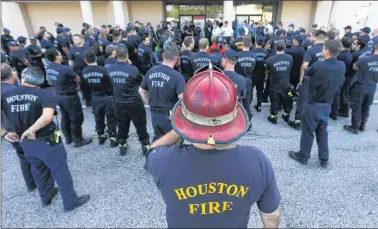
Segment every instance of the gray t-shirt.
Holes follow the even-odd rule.
[[[256,203],[260,211],[270,214],[278,208],[280,201],[280,196],[271,164],[263,152],[254,147],[239,146],[235,148],[224,150],[204,150],[188,145],[181,148],[174,146],[164,146],[153,149],[149,152],[147,159],[147,168],[152,175],[156,184],[161,191],[166,207],[166,217],[169,228],[195,228],[199,227],[206,228],[246,228],[249,220],[251,206]]]

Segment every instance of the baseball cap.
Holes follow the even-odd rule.
[[[133,26],[128,26],[126,29],[127,34],[128,33],[135,30]]]
[[[71,29],[67,27],[64,27],[63,30],[65,32],[69,32]]]
[[[3,32],[6,33],[10,33],[10,30],[6,28],[3,28]]]
[[[299,31],[305,33],[306,31],[306,29],[302,28],[300,28]]]
[[[238,30],[238,34],[241,35],[245,35],[245,30],[243,28],[239,28]]]
[[[264,42],[265,41],[265,37],[260,35],[261,36],[257,36],[256,39],[256,41],[263,41]]]
[[[348,29],[351,30],[352,28],[352,27],[348,25],[349,26],[344,27],[344,29]]]
[[[28,38],[30,39],[28,40],[33,41],[37,39],[33,36],[32,36]]]
[[[26,37],[21,36],[17,38],[17,40],[19,43],[23,43],[28,39]]]
[[[63,28],[59,27],[57,27],[56,30],[57,33],[59,33],[63,32]]]
[[[292,23],[288,25],[290,26],[288,27],[295,27],[293,23]]]
[[[9,41],[8,44],[8,46],[17,46],[17,43],[14,41]]]
[[[230,49],[226,50],[223,54],[222,57],[224,57],[228,59],[236,60],[237,58],[237,54],[234,50]]]
[[[371,30],[370,27],[365,27],[361,29],[360,30],[368,34],[372,31]]]
[[[304,41],[304,37],[299,35],[298,35],[294,37],[294,40],[296,40],[300,43],[302,43]]]

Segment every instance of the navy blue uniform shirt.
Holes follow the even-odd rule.
[[[353,66],[352,67],[352,62],[353,56],[350,50],[342,50],[337,57],[337,60],[344,62],[346,69],[345,77],[346,76],[352,76],[350,70]]]
[[[307,62],[310,64],[307,66],[310,66],[315,63],[319,61],[323,61],[324,59],[322,55],[322,51],[324,44],[315,44],[315,45],[308,49],[305,53],[303,60],[303,62]]]
[[[102,45],[103,49],[105,50],[105,49],[110,43],[110,41],[106,38],[99,37],[97,40],[98,43]]]
[[[237,52],[238,52],[242,51],[243,47],[243,41],[244,37],[238,37],[238,38],[232,41],[230,45],[230,48]]]
[[[253,72],[253,81],[256,82],[264,81],[265,77],[265,62],[267,58],[268,54],[268,51],[263,48],[256,48],[251,50],[251,52],[255,54],[256,58],[256,65]]]
[[[31,44],[26,47],[26,51],[28,52],[30,58],[30,62],[32,65],[36,65],[42,63],[42,60],[43,56],[41,55],[37,57],[37,55],[42,54],[42,48],[37,45],[36,45]]]
[[[23,69],[27,67],[24,63],[24,59],[27,59],[26,52],[24,52],[20,49],[17,51],[10,51],[10,53],[9,55],[11,59],[11,63],[14,68],[18,71],[22,71]]]
[[[141,43],[138,48],[137,53],[138,51],[138,64],[140,67],[147,68],[151,66],[152,64],[152,54],[153,50],[148,46],[147,46],[142,43]]]
[[[127,42],[126,42],[129,54],[129,59],[133,62],[131,63],[136,63],[137,61],[137,51],[138,47],[141,42],[139,37],[135,35],[132,35],[127,37]]]
[[[334,96],[338,93],[345,80],[345,64],[341,61],[339,61],[335,58],[331,58],[324,61],[318,62],[311,66],[305,69],[305,76],[309,77],[309,82],[308,99],[309,103],[326,103],[330,105],[333,103]]]
[[[105,67],[108,67],[109,65],[117,63],[117,59],[114,57],[109,57],[105,59],[104,64]]]
[[[189,77],[193,76],[193,68],[191,60],[191,58],[194,53],[190,50],[183,50],[184,51],[180,52],[181,67],[181,71],[184,75],[191,76]]]
[[[131,65],[126,62],[119,62],[110,65],[106,68],[112,84],[113,88],[113,93],[115,102],[122,103],[129,103],[127,104],[136,103],[142,103],[142,101],[138,91],[140,83],[142,82],[143,78],[139,70],[135,66]]]
[[[73,61],[73,69],[76,70],[81,70],[85,68],[87,66],[84,60],[84,53],[90,49],[90,47],[85,45],[81,47],[74,46],[70,47],[72,48],[69,50],[68,60]]]
[[[3,127],[7,130],[9,130],[11,127],[9,120],[8,121],[2,109],[1,119],[1,123]],[[6,91],[7,91],[15,87],[14,85],[6,83],[1,83],[1,97],[3,97]]]
[[[54,44],[51,40],[41,39],[40,42],[41,48],[45,49],[54,48]]]
[[[111,95],[112,93],[112,87],[109,76],[108,75],[107,70],[105,67],[97,65],[92,65],[84,68],[82,74],[83,72],[83,77],[88,85],[92,92],[97,92],[101,93],[102,91],[102,96]]]
[[[223,70],[224,74],[230,78],[234,84],[236,88],[239,100],[245,97],[246,95],[246,81],[244,77],[240,75],[233,71]]]
[[[283,53],[285,54],[278,54],[272,57],[268,58],[267,62],[266,63],[266,69],[269,75],[270,81],[270,87],[273,89],[278,89],[276,90],[283,89],[290,84],[290,74],[293,63],[293,59],[290,55]]]
[[[286,53],[291,56],[292,56],[293,60],[293,65],[290,73],[291,77],[298,77],[298,81],[299,79],[301,66],[302,66],[304,54],[305,54],[305,49],[301,46],[293,46],[293,47],[286,49],[285,52]]]
[[[78,84],[74,81],[77,76],[77,75],[73,70],[71,66],[63,65],[62,64],[50,63],[47,67],[46,72],[48,81],[51,82],[55,89],[57,95],[62,94],[60,95],[67,94],[76,94],[77,92],[76,88]]]
[[[240,75],[245,76],[243,77],[248,77],[252,79],[253,75],[253,69],[255,68],[256,64],[256,55],[250,51],[241,51],[237,53],[238,58],[237,62],[235,66],[235,72],[236,72]]]
[[[70,48],[70,45],[69,40],[65,39],[63,36],[59,35],[58,35],[54,41],[54,45],[56,49],[60,52],[62,56],[66,56],[66,54],[63,50],[64,47],[68,49]]]
[[[7,131],[15,132],[20,136],[41,117],[44,108],[53,108],[55,111],[57,104],[57,102],[51,91],[46,90],[35,87],[17,86],[19,87],[14,87],[2,93],[1,100],[1,105],[2,113],[5,117],[3,119],[8,120],[7,127]],[[36,132],[36,138],[43,137],[53,134],[53,131],[56,127],[53,121],[46,126]]]
[[[371,39],[369,41],[367,45],[367,49],[372,53],[370,54],[373,54],[375,45],[378,43],[378,36],[376,36]]]
[[[213,65],[214,63],[213,59],[211,55],[204,51],[199,51],[201,52],[196,53],[191,56],[192,65],[193,67],[193,71],[196,72],[196,71],[204,66],[205,66],[209,65],[210,61]]]
[[[357,72],[357,79],[356,83],[359,84],[368,85],[372,85],[376,86],[378,82],[378,55],[372,55],[370,56],[362,57],[358,59],[358,60],[355,64],[359,69]]]
[[[175,104],[178,100],[178,96],[183,92],[185,85],[185,81],[184,76],[175,70],[168,66],[164,65],[159,65],[161,66],[156,66],[149,70],[146,74],[141,85],[140,85],[142,89],[147,90],[149,94],[149,99],[148,104],[150,105],[151,109],[164,111],[172,109]]]
[[[370,36],[366,34],[359,37],[360,38],[363,40],[367,43],[370,41]]]
[[[147,167],[160,191],[166,206],[166,216],[168,228],[247,228],[251,207],[256,203],[259,210],[265,213],[272,213],[280,206],[280,195],[271,163],[261,150],[254,147],[240,146],[238,145],[234,148],[223,150],[202,150],[191,145],[187,145],[182,148],[175,146],[163,146],[151,150],[147,157]]]

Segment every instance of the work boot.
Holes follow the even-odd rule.
[[[348,118],[349,116],[349,112],[343,112],[339,111],[338,114],[339,117],[343,117]]]
[[[301,120],[300,121],[299,117],[296,116],[294,120],[292,121],[290,121],[289,120],[288,125],[297,130],[300,130],[300,126]]]
[[[362,120],[359,130],[363,132],[365,131],[366,125],[367,120],[364,120],[363,122]]]
[[[290,118],[290,114],[285,113],[281,115],[283,116],[282,117],[285,122],[288,123]]]
[[[103,145],[105,142],[107,138],[107,135],[105,134],[101,134],[103,135],[98,135],[98,141],[99,145]]]
[[[291,151],[289,151],[289,154],[290,158],[291,158],[296,161],[304,165],[308,164],[307,163],[307,160],[303,160],[300,156],[299,154],[300,154],[299,152]]]
[[[52,191],[52,195],[51,199],[48,200],[42,203],[42,206],[45,207],[51,204],[52,203],[58,198],[59,188],[55,187],[54,187]]]
[[[344,129],[354,134],[358,134],[358,129],[354,128],[353,125],[347,126],[349,125],[344,125]]]
[[[248,125],[249,125],[247,131],[248,132],[252,129],[252,125],[251,120]]]
[[[320,166],[324,168],[327,168],[328,166],[328,160],[321,160],[320,158]]]
[[[119,144],[120,154],[121,156],[125,156],[127,152],[128,146],[128,144],[127,143],[121,144],[122,143]]]
[[[262,101],[262,103],[268,103],[268,98],[263,98]]]
[[[72,136],[70,135],[66,135],[64,136],[65,140],[65,144],[67,145],[71,144],[73,140],[72,141]]]
[[[267,120],[268,118],[268,122],[269,121],[274,124],[277,124],[277,116],[275,115],[272,115],[268,116]]]
[[[140,141],[141,142],[141,146],[143,155],[144,156],[146,155],[150,147],[150,142],[149,137],[144,140]]]
[[[338,118],[337,116],[329,114],[331,115],[328,116],[332,119],[336,121]]]
[[[118,145],[118,143],[115,137],[111,137],[109,138],[110,140],[110,147],[113,148],[117,147]]]
[[[81,138],[83,137],[76,139],[73,141],[74,147],[78,147],[86,145],[91,143],[92,142],[92,138]]]
[[[69,212],[83,205],[89,201],[90,197],[89,195],[86,195],[78,197],[78,202],[73,206],[69,208],[63,210],[66,212]]]

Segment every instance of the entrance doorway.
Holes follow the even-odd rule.
[[[200,28],[201,30],[200,38],[204,36],[205,23],[206,16],[204,15],[180,15],[179,18],[179,23],[181,31],[185,31],[183,29],[186,22],[190,22],[193,21],[194,25]]]
[[[262,16],[264,16],[260,14],[257,14],[253,15],[236,15],[236,31],[240,28],[242,27],[242,25],[245,21],[249,24],[254,23],[261,21],[262,21]],[[238,37],[238,33],[236,32],[236,37]]]

